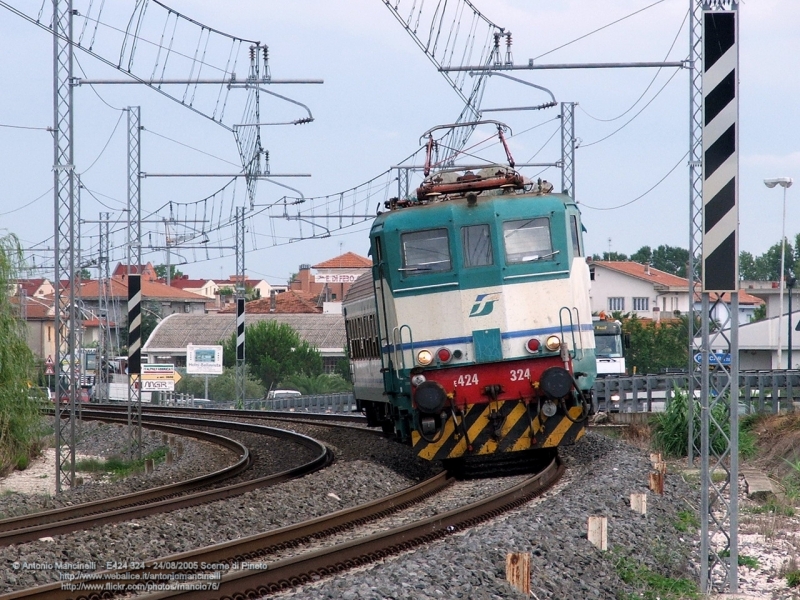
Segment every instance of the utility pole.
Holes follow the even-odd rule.
[[[128,384],[128,457],[133,457],[135,447],[136,458],[142,459],[141,434],[141,329],[141,211],[141,142],[140,107],[127,107],[128,143],[128,176],[127,180],[128,202],[127,278],[128,292]]]
[[[75,486],[75,424],[77,379],[75,369],[77,362],[76,342],[77,326],[75,298],[76,252],[76,210],[73,149],[73,62],[72,25],[73,13],[71,0],[53,0],[53,37],[54,177],[55,224],[54,228],[55,268],[55,368],[60,370],[56,387],[55,418],[56,493]],[[66,395],[68,403],[61,402]]]

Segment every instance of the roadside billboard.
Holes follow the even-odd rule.
[[[221,345],[208,346],[204,345],[187,345],[187,374],[212,375],[220,375],[223,371],[222,359],[223,349]]]

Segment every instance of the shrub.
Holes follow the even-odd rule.
[[[652,420],[653,446],[669,457],[682,457],[687,455],[688,437],[688,393],[677,391],[665,412],[654,415]],[[719,429],[714,426],[710,427],[710,444],[712,452],[718,455],[724,452],[728,446],[730,435],[730,422],[728,408],[723,402],[717,402],[712,406],[711,417],[719,425]],[[739,455],[746,458],[756,455],[756,439],[752,429],[752,421],[747,420],[739,423]],[[700,410],[700,402],[695,399],[693,409],[694,434],[699,438],[701,429]]]

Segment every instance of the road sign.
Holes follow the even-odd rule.
[[[730,353],[713,353],[709,355],[709,365],[718,365],[729,366],[731,363],[731,357]],[[694,356],[694,361],[698,364],[702,363],[702,352],[697,352]]]
[[[173,391],[175,384],[181,379],[181,375],[174,370],[174,365],[170,364],[141,364],[141,372],[142,390],[147,391]]]
[[[48,356],[45,362],[45,374],[48,375],[55,375],[54,362],[51,355],[48,355]]]

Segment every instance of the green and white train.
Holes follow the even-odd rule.
[[[344,309],[356,401],[370,423],[412,445],[416,455],[429,460],[461,460],[494,456],[506,461],[530,458],[531,453],[575,442],[584,434],[596,372],[592,319],[589,298],[590,277],[583,246],[581,216],[576,203],[566,195],[550,193],[547,182],[531,183],[509,167],[493,167],[475,174],[441,173],[427,178],[417,192],[417,201],[392,200],[374,222],[370,235],[372,272],[361,276],[347,293]]]

